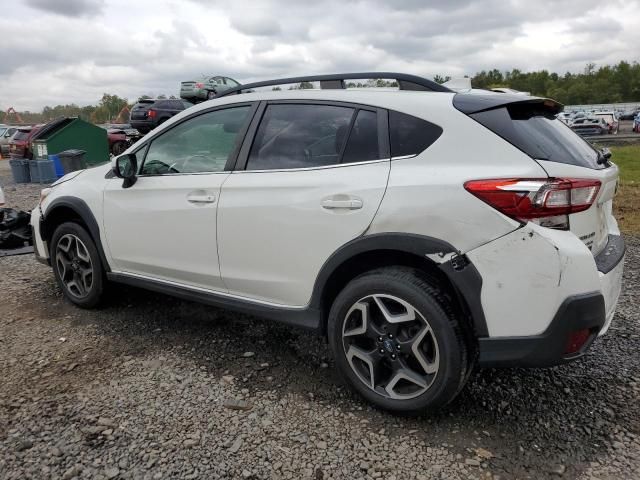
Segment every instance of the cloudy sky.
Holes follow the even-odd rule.
[[[600,65],[640,60],[640,0],[296,0],[11,0],[5,0],[0,18],[0,109],[40,110],[43,106],[76,102],[81,105],[96,104],[104,91],[132,99],[144,94],[177,94],[179,82],[206,73],[226,74],[242,82],[303,74],[383,70],[399,71],[432,77],[436,74],[460,76],[491,68],[531,70],[544,68],[558,72],[582,70],[587,61]]]

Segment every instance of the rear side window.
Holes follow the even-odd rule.
[[[349,137],[341,163],[349,163],[366,161],[379,159],[381,157],[379,149],[378,132],[377,113],[366,110],[359,110],[351,131]]]
[[[473,114],[471,117],[534,159],[550,161],[595,169],[606,167],[598,164],[598,153],[588,143],[552,114],[527,104],[512,104],[508,106]]]
[[[250,152],[247,164],[247,170],[289,169],[325,166],[339,163],[340,157],[354,112],[353,108],[337,106],[304,104],[275,104],[267,107],[263,116]]]
[[[389,127],[390,133],[391,155],[393,157],[412,156],[421,153],[438,139],[442,133],[442,128],[425,120],[399,112],[389,111]]]

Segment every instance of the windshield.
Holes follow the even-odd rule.
[[[30,132],[28,131],[19,131],[14,135],[13,140],[15,141],[26,140],[28,137]]]

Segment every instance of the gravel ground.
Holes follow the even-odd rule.
[[[597,479],[640,478],[640,379],[639,362],[640,238],[629,237],[624,292],[610,332],[598,341],[585,359],[566,366],[542,370],[478,370],[457,400],[440,412],[419,419],[400,418],[373,409],[345,389],[334,374],[327,346],[322,340],[291,328],[131,288],[115,287],[107,304],[97,311],[81,311],[63,300],[49,268],[37,263],[31,255],[0,258],[0,479],[64,479],[275,478],[346,479],[356,478],[413,479],[520,479],[563,478]],[[28,208],[36,202],[39,186],[12,186],[5,162],[0,162],[0,180],[10,206]]]

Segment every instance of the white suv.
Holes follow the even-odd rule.
[[[625,246],[611,211],[619,169],[555,117],[562,106],[548,99],[488,92],[456,93],[425,79],[402,74],[370,73],[288,79],[245,85],[176,115],[107,165],[69,174],[45,191],[32,216],[37,256],[49,263],[66,298],[83,308],[97,305],[108,281],[120,282],[311,329],[327,337],[338,368],[348,384],[372,403],[389,410],[414,413],[446,404],[461,390],[474,364],[498,366],[550,366],[580,357],[610,325],[620,291]],[[346,78],[396,78],[400,91],[341,89]],[[319,81],[323,89],[248,92],[243,90],[302,81]]]

